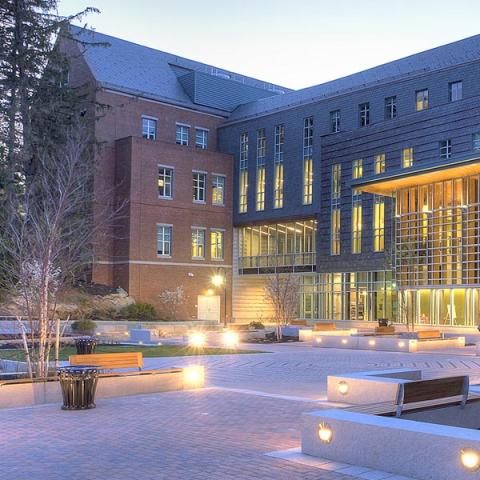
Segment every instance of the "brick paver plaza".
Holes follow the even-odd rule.
[[[406,354],[320,349],[297,345],[286,345],[265,348],[272,353],[262,354],[213,357],[148,359],[147,366],[177,366],[202,362],[208,370],[208,387],[199,391],[176,392],[101,400],[93,411],[65,412],[56,405],[0,410],[0,422],[4,439],[0,459],[0,478],[9,480],[186,479],[303,479],[346,480],[354,477],[265,456],[267,452],[289,449],[299,445],[299,431],[301,412],[327,406],[317,401],[326,397],[326,375],[334,373],[405,366],[423,368],[426,376],[468,373],[474,381],[480,381],[480,357],[474,357],[472,349],[465,348],[460,355],[448,352],[432,354]]]

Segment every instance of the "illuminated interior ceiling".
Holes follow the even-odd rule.
[[[480,174],[480,158],[473,161],[458,163],[452,163],[445,165],[441,165],[433,166],[423,170],[403,171],[387,177],[379,178],[377,181],[373,180],[352,183],[352,186],[365,192],[387,196],[393,196],[394,192],[401,189],[457,178],[463,177],[471,175]]]

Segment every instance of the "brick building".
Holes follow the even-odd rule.
[[[320,85],[294,91],[99,34],[76,31],[80,36],[110,43],[108,48],[92,47],[72,62],[70,77],[73,83],[94,82],[99,88],[96,99],[112,107],[96,126],[97,138],[104,141],[97,189],[114,189],[117,200],[129,199],[129,214],[118,232],[99,254],[94,270],[94,280],[124,287],[138,299],[159,305],[159,292],[182,284],[188,293],[188,316],[195,318],[218,318],[221,289],[211,287],[210,277],[217,272],[227,272],[227,314],[235,321],[269,320],[272,311],[264,299],[265,280],[274,271],[298,276],[302,286],[298,313],[300,318],[362,323],[384,318],[403,322],[408,315],[415,323],[448,327],[476,325],[480,312],[480,36],[475,36]],[[213,245],[221,245],[222,258],[215,258]],[[214,200],[221,189],[223,206]],[[223,188],[218,187],[218,178],[224,178]]]

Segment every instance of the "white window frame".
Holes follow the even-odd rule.
[[[156,140],[157,136],[158,118],[145,115],[141,115],[142,121],[142,137],[146,139],[152,140]],[[153,136],[151,136],[151,129],[149,125],[149,122],[154,122],[153,125],[154,126],[153,131]],[[147,121],[147,129],[145,132],[144,125],[144,121]]]
[[[479,151],[480,149],[480,132],[476,132],[472,134],[472,140],[473,150]]]
[[[204,150],[208,149],[208,145],[209,129],[204,128],[200,127],[195,127],[195,147],[199,149]],[[200,132],[202,133],[201,142],[198,142],[198,135]]]
[[[192,186],[193,192],[192,199],[193,203],[202,204],[206,204],[207,181],[207,172],[203,171],[196,170],[192,170]],[[198,178],[196,187],[195,182],[195,175],[203,175],[204,179],[203,183],[203,187],[200,187]],[[195,199],[195,195],[199,196],[203,190],[203,200]]]
[[[206,240],[206,229],[205,227],[197,226],[192,226],[191,229],[192,234],[191,239],[191,253],[192,259],[199,260],[204,260],[205,258]],[[201,256],[197,256],[193,255],[194,245],[194,232],[196,232],[197,237],[197,250],[200,243],[198,243],[198,233],[201,232],[203,233],[203,242],[202,247],[203,255]]]
[[[172,200],[173,198],[174,177],[174,167],[166,165],[160,164],[157,165],[158,171],[158,177],[160,177],[160,173],[159,171],[161,168],[171,170],[170,181],[170,195],[161,195],[159,191],[158,194],[158,198],[164,200]],[[158,189],[160,188],[159,186]]]
[[[370,103],[368,102],[364,102],[360,104],[359,104],[358,108],[359,112],[359,126],[361,127],[365,127],[369,125],[370,125]]]
[[[173,224],[157,223],[156,226],[156,230],[157,250],[157,257],[164,258],[171,258],[172,256],[173,244]],[[163,229],[168,228],[170,229],[170,237],[168,242],[165,242],[165,234],[163,233],[162,243],[163,245],[168,244],[169,246],[169,252],[168,254],[164,254],[158,253],[159,251],[158,247],[159,241],[159,227],[162,227]]]
[[[211,186],[212,184],[212,205],[219,206],[225,206],[226,181],[226,176],[225,174],[215,173],[211,173],[212,181]],[[215,189],[215,178],[219,177],[223,179],[222,196],[222,203],[214,202],[213,197]]]
[[[451,158],[452,152],[452,143],[451,139],[446,139],[441,141],[440,141],[439,145],[440,151],[440,158],[443,159],[447,159]]]
[[[190,130],[191,126],[190,125],[176,122],[176,144],[184,146],[188,146],[189,144],[190,134]],[[178,139],[178,128],[180,128],[180,142]]]
[[[330,132],[333,133],[339,133],[341,128],[341,113],[340,109],[335,109],[337,110],[330,111]]]
[[[212,260],[217,261],[224,261],[225,257],[225,229],[217,228],[211,228],[210,230],[210,234],[215,233],[220,233],[222,234],[221,239],[221,257],[215,257],[212,255],[213,245],[211,239],[211,234],[210,237],[210,256]]]
[[[457,81],[449,82],[449,102],[453,102],[458,101],[463,99],[463,83],[462,79]]]

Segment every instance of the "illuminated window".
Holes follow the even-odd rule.
[[[206,199],[206,174],[201,172],[193,172],[193,201],[199,203],[205,203]]]
[[[180,145],[188,145],[189,143],[189,133],[190,129],[189,126],[181,124],[176,124],[176,143]]]
[[[313,118],[309,117],[304,120],[304,129],[303,152],[303,204],[308,205],[312,203],[313,199],[313,160],[312,156],[313,152]]]
[[[380,252],[384,251],[385,239],[385,224],[384,220],[385,214],[385,209],[384,196],[374,195],[373,227],[374,247],[374,252]]]
[[[386,120],[395,118],[397,115],[397,103],[396,96],[385,97],[385,108],[384,117]]]
[[[224,231],[220,230],[211,230],[210,236],[211,250],[211,258],[215,260],[224,260]]]
[[[157,119],[149,117],[142,117],[142,134],[143,138],[155,140],[156,139],[157,123]]]
[[[421,111],[427,109],[428,109],[428,89],[424,89],[422,90],[416,91],[416,111]]]
[[[463,82],[461,81],[455,81],[457,82],[453,82],[449,83],[449,101],[451,102],[461,100],[463,97]]]
[[[362,231],[362,204],[361,191],[357,189],[353,189],[352,194],[352,253],[357,254],[361,253]]]
[[[172,250],[172,225],[157,224],[157,255],[162,256],[171,256]]]
[[[341,212],[339,207],[335,207],[337,208],[332,208],[331,213],[331,255],[340,255],[340,216]]]
[[[256,164],[257,168],[256,175],[256,211],[263,211],[265,207],[265,170],[266,148],[266,138],[265,129],[263,128],[257,131],[257,155]]]
[[[205,255],[205,229],[198,227],[192,227],[192,258],[203,259]]]
[[[225,197],[225,176],[213,174],[212,179],[212,204],[214,205],[223,206]]]
[[[370,114],[369,103],[367,102],[368,103],[363,103],[359,105],[359,123],[360,127],[368,126],[370,123]]]
[[[362,177],[363,175],[363,161],[362,159],[358,159],[353,161],[352,168],[352,178],[354,179],[358,179]]]
[[[331,205],[331,255],[340,255],[340,221],[341,213],[340,209],[341,187],[341,164],[336,164],[332,166],[332,182]]]
[[[239,169],[240,172],[239,177],[239,212],[243,213],[247,212],[248,177],[248,133],[243,133],[240,138],[240,146]]]
[[[374,156],[374,166],[375,174],[385,173],[385,154],[379,154]]]
[[[330,129],[331,133],[336,133],[340,132],[340,125],[341,119],[340,110],[330,111]]]
[[[195,130],[195,144],[196,148],[203,149],[207,149],[208,147],[208,133],[209,133],[207,129],[197,128]]]
[[[441,141],[440,144],[440,158],[445,159],[447,159],[451,157],[452,151],[452,143],[450,139],[446,139],[448,140]]]
[[[173,170],[174,169],[160,166],[158,168],[158,191],[159,197],[164,199],[168,198],[172,198],[173,190]]]
[[[284,167],[283,163],[284,159],[284,152],[285,130],[284,125],[283,124],[275,126],[275,139],[274,162],[274,208],[283,208],[283,197],[284,175]]]
[[[413,147],[407,147],[402,150],[402,167],[405,168],[411,167],[413,164]]]

